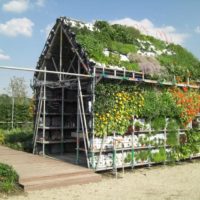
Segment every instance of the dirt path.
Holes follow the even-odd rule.
[[[9,197],[10,200],[23,200],[27,199],[32,200],[96,200],[140,200],[184,200],[200,200],[200,161],[193,163],[182,163],[181,165],[171,166],[167,166],[153,167],[149,169],[138,169],[133,172],[127,172],[123,178],[115,180],[114,178],[106,177],[103,178],[102,182],[98,183],[91,184],[79,186],[73,186],[62,188],[50,190],[39,191],[31,192],[24,196],[19,196]]]

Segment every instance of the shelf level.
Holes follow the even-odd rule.
[[[62,127],[39,127],[39,129],[53,130],[58,130],[62,129]],[[65,129],[70,129],[68,130],[72,129],[76,129],[76,127],[63,127],[64,130]]]
[[[62,141],[61,140],[57,141],[59,140],[52,141],[54,140],[47,140],[43,141],[41,140],[42,141],[38,140],[37,143],[44,144],[53,144],[66,143],[72,143],[77,141],[73,139],[67,139]]]
[[[136,147],[132,147],[134,148],[130,147],[121,149],[123,148],[116,148],[115,150],[118,151],[128,151],[132,150],[136,151],[141,150],[156,149],[162,148],[163,147],[170,148],[170,146],[166,145],[168,146],[161,145],[159,146],[152,146]],[[92,150],[89,152],[97,153],[104,152],[102,153],[113,152],[114,150],[115,149],[111,148],[109,149],[103,149],[102,151],[99,149],[95,149],[93,152]],[[79,148],[80,151],[85,151],[85,149],[83,148]]]

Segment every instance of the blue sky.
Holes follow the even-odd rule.
[[[162,0],[155,0],[151,1],[147,0],[142,0],[138,1],[132,0],[81,0],[10,0],[0,0],[0,65],[10,65],[28,67],[35,67],[39,56],[45,43],[46,33],[58,17],[62,16],[66,16],[88,22],[92,22],[98,19],[113,21],[124,24],[132,25],[136,24],[147,32],[150,32],[155,35],[158,30],[164,33],[164,34],[169,41],[179,43],[191,51],[196,57],[200,58],[200,11],[199,13],[200,4],[200,0],[170,0],[166,1]],[[0,79],[1,77],[0,92],[7,86],[9,80],[13,75],[18,76],[24,76],[28,84],[33,74],[28,73],[5,71],[0,70]]]

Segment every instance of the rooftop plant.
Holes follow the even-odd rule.
[[[162,69],[162,73],[159,72],[159,76],[163,76],[171,80],[175,76],[180,76],[182,81],[186,80],[188,77],[194,80],[198,79],[200,75],[200,62],[194,55],[184,48],[182,46],[170,43],[170,44],[161,40],[154,38],[154,37],[141,34],[140,31],[135,28],[121,25],[117,24],[111,24],[105,21],[95,21],[93,30],[91,30],[85,26],[83,27],[78,26],[72,27],[73,30],[76,34],[76,39],[82,46],[88,54],[88,56],[96,61],[108,65],[116,65],[120,67],[124,67],[130,70],[140,71],[143,70],[141,63],[137,63],[137,61],[130,60],[126,62],[120,59],[119,55],[124,55],[128,56],[130,53],[134,54],[141,53],[145,55],[145,53],[156,60],[160,63],[160,68]],[[110,55],[105,55],[104,51],[106,48],[110,53]],[[150,74],[155,77],[154,74]],[[156,62],[152,60],[152,62]]]

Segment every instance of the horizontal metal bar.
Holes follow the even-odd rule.
[[[86,77],[90,78],[93,76],[91,75],[79,74],[73,73],[63,72],[51,71],[47,70],[43,70],[28,68],[21,67],[7,66],[0,66],[0,69],[15,70],[21,71],[34,72],[39,72],[43,73],[56,74],[68,75],[73,76]]]
[[[14,122],[16,124],[29,124],[27,123],[31,124],[34,122]],[[0,124],[5,124],[12,123],[12,122],[0,122]]]

